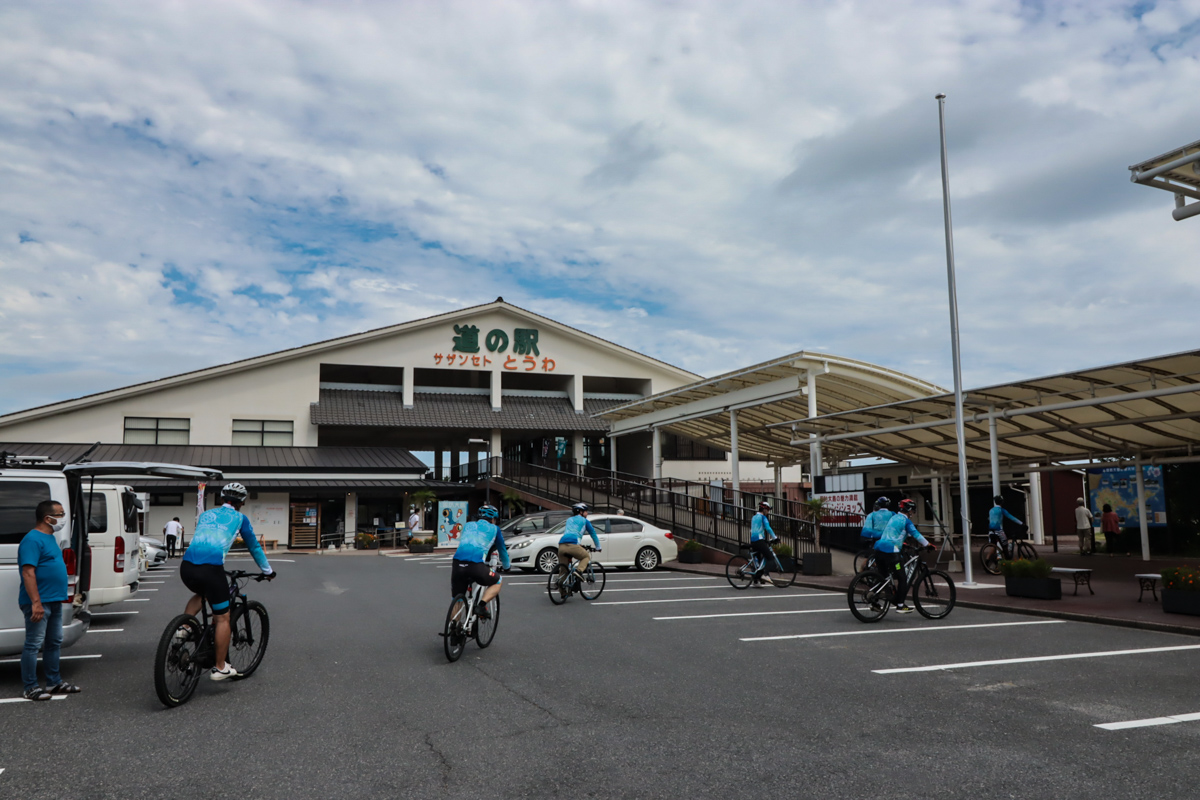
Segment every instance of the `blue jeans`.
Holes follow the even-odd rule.
[[[48,686],[54,686],[61,682],[60,667],[60,653],[63,636],[63,602],[43,603],[44,613],[41,621],[32,621],[32,605],[20,605],[25,617],[26,636],[21,658],[21,674],[25,690],[29,690],[39,686],[36,669],[39,649],[44,649],[43,662]]]

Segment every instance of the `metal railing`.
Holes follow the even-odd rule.
[[[489,464],[481,464],[480,477],[565,505],[581,502],[597,507],[610,507],[703,544],[729,551],[749,543],[751,522],[759,496],[701,483],[663,479],[657,481],[636,476],[631,481],[608,470],[578,465],[567,471],[494,457]],[[828,552],[827,546],[819,540],[817,528],[810,520],[777,513],[768,514],[774,532],[799,555],[803,553]]]

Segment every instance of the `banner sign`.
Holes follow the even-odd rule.
[[[1138,527],[1140,523],[1137,498],[1137,484],[1136,467],[1088,468],[1088,478],[1090,507],[1095,517],[1094,524],[1098,527],[1103,506],[1108,503],[1117,514],[1121,527]],[[1167,523],[1165,493],[1161,466],[1146,465],[1142,466],[1148,527],[1165,527]]]
[[[437,535],[439,547],[457,546],[461,532],[467,521],[468,505],[467,501],[438,501],[438,516]]]

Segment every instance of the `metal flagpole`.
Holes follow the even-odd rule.
[[[964,586],[973,586],[972,553],[970,543],[970,520],[969,489],[965,448],[965,438],[959,331],[952,229],[944,114],[945,93],[940,93],[935,97],[938,101],[945,233],[954,385],[955,403],[955,422],[957,442],[961,501],[961,511],[963,534]]]

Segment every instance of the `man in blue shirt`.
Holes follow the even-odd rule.
[[[500,557],[502,569],[510,569],[511,563],[502,534],[494,522],[498,517],[498,510],[490,505],[482,505],[478,511],[479,519],[466,523],[459,537],[459,545],[453,556],[451,579],[452,596],[465,595],[471,583],[486,587],[478,613],[480,618],[486,620],[491,617],[487,604],[501,592],[502,577],[496,574],[487,563],[491,549],[496,549]]]
[[[250,493],[240,483],[229,483],[221,489],[222,507],[206,510],[199,516],[191,542],[183,556],[179,574],[186,587],[195,593],[187,604],[185,613],[195,616],[201,611],[203,601],[207,600],[212,610],[215,630],[216,662],[210,673],[210,679],[216,681],[236,677],[239,673],[226,660],[231,634],[229,615],[230,591],[224,568],[225,557],[236,538],[240,536],[256,563],[270,581],[276,576],[248,519],[240,510]]]
[[[18,562],[22,577],[18,595],[18,603],[25,617],[26,636],[21,658],[21,671],[25,699],[39,701],[49,700],[53,695],[79,693],[79,687],[63,681],[60,674],[60,655],[62,639],[63,603],[70,599],[67,570],[61,549],[55,535],[65,527],[67,520],[63,506],[58,502],[48,500],[40,502],[35,510],[37,525],[24,536],[18,548]],[[37,657],[40,649],[43,653],[43,665],[46,673],[47,687],[43,690],[37,680]]]
[[[989,511],[989,532],[996,535],[1004,557],[1008,558],[1012,555],[1009,551],[1009,543],[1004,530],[1003,523],[1005,517],[1018,525],[1025,524],[1003,508],[1003,497],[997,494],[994,498],[994,505]]]
[[[874,504],[874,509],[865,519],[861,534],[860,544],[864,549],[873,547],[882,534],[887,524],[895,514],[890,509],[890,500],[886,497],[879,497]]]
[[[906,539],[910,537],[929,550],[933,550],[934,546],[921,535],[910,519],[916,508],[915,500],[905,498],[898,503],[898,511],[887,524],[875,546],[877,567],[885,577],[895,574],[896,580],[896,588],[893,596],[897,613],[910,613],[913,609],[906,604],[908,577],[903,567],[901,549]]]
[[[756,574],[756,581],[753,585],[759,588],[764,588],[775,585],[768,580],[768,572],[772,565],[782,573],[782,567],[779,563],[771,546],[772,542],[777,540],[768,518],[767,513],[771,511],[771,504],[765,500],[759,503],[758,511],[751,520],[751,551],[760,557],[762,565]]]
[[[590,508],[586,503],[577,503],[572,508],[573,516],[566,521],[563,535],[560,538],[558,546],[558,574],[560,583],[567,574],[572,558],[577,560],[577,570],[583,578],[590,561],[590,553],[581,544],[582,537],[585,533],[591,536],[596,552],[601,552],[600,543],[594,527],[587,518]]]

